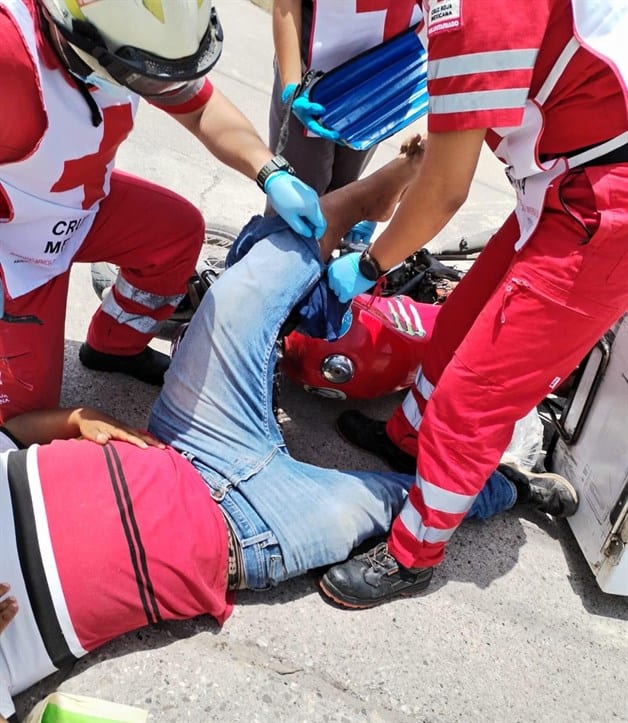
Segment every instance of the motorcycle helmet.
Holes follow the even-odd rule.
[[[56,39],[71,72],[83,77],[92,72],[126,87],[142,95],[152,96],[170,92],[189,81],[204,76],[217,61],[222,49],[223,32],[211,0],[80,0],[39,0],[46,18],[52,22]]]
[[[376,297],[361,293],[352,302],[349,310],[350,322],[347,331],[334,342],[308,337],[295,330],[285,338],[281,366],[286,376],[309,391],[324,397],[342,399],[350,398],[361,399],[377,398],[411,386],[431,334],[440,306],[417,302],[406,296]]]

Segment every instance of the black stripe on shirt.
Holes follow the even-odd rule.
[[[18,449],[24,449],[27,447],[23,443],[8,430],[5,426],[0,426],[0,432],[8,438],[15,444]]]
[[[141,602],[149,624],[154,624],[162,621],[148,568],[145,550],[133,508],[133,504],[120,459],[114,446],[107,444],[103,448],[120,516],[128,546],[129,552],[135,575]]]
[[[15,526],[17,549],[21,568],[31,607],[45,648],[55,667],[60,668],[77,660],[70,650],[57,617],[52,596],[49,589],[40,550],[30,487],[28,483],[26,457],[28,450],[9,452],[7,464],[7,473]]]

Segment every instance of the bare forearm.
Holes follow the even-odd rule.
[[[75,407],[29,412],[9,420],[4,426],[19,442],[26,446],[37,443],[45,444],[57,439],[69,439],[81,437],[102,444],[115,440],[128,442],[142,449],[152,446],[163,448],[164,444],[148,433],[134,428],[118,420],[99,410],[88,407]]]
[[[203,109],[197,113],[176,117],[180,122],[201,141],[210,152],[220,161],[251,179],[255,179],[260,169],[273,155],[250,122],[218,89],[214,89],[214,93]]]
[[[373,245],[372,252],[382,269],[389,269],[426,244],[445,227],[466,199],[477,163],[484,136],[484,131],[466,131],[461,133],[433,134],[427,138],[424,158],[418,172],[409,185],[389,225]]]
[[[375,242],[371,251],[383,270],[391,268],[425,245],[443,229],[459,208],[459,203],[446,204],[442,196],[430,192],[434,189],[424,175],[416,178],[410,186],[387,227]]]
[[[302,9],[301,0],[274,0],[273,9],[273,35],[276,58],[280,78],[283,87],[291,83],[299,83],[301,79],[301,41]]]
[[[56,439],[68,439],[79,436],[79,427],[76,408],[62,408],[58,409],[31,412],[20,415],[9,420],[3,426],[18,440],[25,446],[36,443],[46,443]]]

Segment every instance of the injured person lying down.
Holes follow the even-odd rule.
[[[14,716],[12,696],[113,638],[147,625],[210,613],[221,625],[231,613],[235,589],[264,590],[294,576],[347,559],[353,549],[369,538],[386,534],[415,477],[405,474],[324,469],[291,458],[273,413],[272,392],[277,337],[293,309],[324,283],[325,263],[339,239],[357,220],[386,220],[421,161],[421,152],[395,159],[374,174],[326,196],[321,202],[330,227],[321,242],[300,237],[273,218],[268,229],[208,290],[178,350],[150,417],[150,437],[90,409],[56,410],[14,417],[2,427],[0,463],[0,581],[9,583],[17,615],[0,636],[0,716]],[[487,517],[516,503],[519,488],[496,471],[474,503],[468,516]]]

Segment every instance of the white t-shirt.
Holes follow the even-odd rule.
[[[10,552],[16,546],[12,544],[6,544],[6,537],[9,533],[6,524],[5,516],[10,513],[11,505],[4,497],[7,491],[6,486],[0,483],[0,582],[8,582],[11,586],[11,594],[21,599],[19,584],[22,579],[21,571],[18,564],[17,571],[13,566],[14,560]],[[14,645],[14,636],[12,629],[16,621],[14,620],[0,637],[0,713],[7,719],[15,713],[10,691],[11,673],[7,660],[8,647]],[[17,449],[15,442],[0,429],[0,474],[4,478],[6,474],[6,460],[9,451]]]

